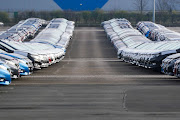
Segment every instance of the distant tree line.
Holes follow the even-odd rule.
[[[28,18],[33,17],[41,18],[46,20],[50,20],[54,18],[65,18],[76,22],[76,26],[99,26],[101,22],[114,18],[124,18],[128,19],[134,26],[138,21],[151,21],[152,19],[152,12],[137,12],[139,11],[134,12],[120,11],[116,11],[106,12],[98,9],[94,11],[83,11],[79,12],[67,11],[39,11],[41,12],[30,11],[18,12],[18,15],[15,16],[17,17],[11,18],[8,17],[8,13],[2,12],[0,12],[0,22],[4,22],[6,26],[7,25],[12,25],[17,23],[18,21],[23,20]],[[180,12],[174,11],[158,11],[156,14],[156,22],[163,25],[168,26],[180,26]]]
[[[1,12],[0,10],[0,22],[6,23],[10,22],[9,16],[8,13],[4,12]]]
[[[178,0],[156,0],[156,10],[160,12],[168,12],[166,11],[170,12],[175,11],[177,6],[180,6],[180,1]],[[150,2],[152,2],[155,0],[148,1],[150,0],[134,0],[134,8],[142,14],[145,10],[147,10],[148,7]]]

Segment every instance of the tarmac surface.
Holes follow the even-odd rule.
[[[36,71],[32,75],[13,80],[11,86],[0,86],[0,120],[69,120],[179,120],[180,116],[180,97],[179,93],[180,89],[180,80],[172,76],[167,76],[151,70],[131,65],[123,62],[117,58],[116,52],[110,41],[107,40],[106,35],[103,29],[98,27],[77,27],[75,30],[73,39],[69,45],[65,59],[58,63],[53,65],[48,68]]]

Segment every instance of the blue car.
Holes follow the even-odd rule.
[[[23,61],[19,59],[15,59],[12,57],[4,54],[0,54],[0,58],[4,60],[8,60],[14,62],[16,62],[17,65],[18,63],[20,76],[27,75],[29,75],[30,72],[28,67]]]
[[[11,74],[9,73],[10,72],[4,69],[1,69],[1,64],[0,67],[0,85],[9,85],[11,82]]]
[[[20,62],[19,61],[20,69],[20,76],[23,76],[31,74],[30,73],[29,66],[28,68],[27,64]]]
[[[31,61],[26,57],[22,56],[18,54],[12,53],[8,53],[0,49],[0,54],[2,54],[13,58],[18,60],[19,61],[20,71],[20,75],[22,76],[31,74],[29,73],[32,72],[34,68],[33,63],[32,65],[32,61]]]
[[[28,75],[33,72],[34,67],[32,61],[28,59],[28,58],[18,54],[12,53],[7,53],[3,52],[5,53],[0,53],[1,54],[3,54],[14,58],[19,60],[20,69],[23,71],[19,73],[21,74],[19,75]],[[0,52],[2,51],[1,49]]]

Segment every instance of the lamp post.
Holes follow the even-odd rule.
[[[153,21],[155,24],[155,15],[156,5],[155,7],[156,3],[155,5],[156,0],[154,0],[154,4],[153,13]]]

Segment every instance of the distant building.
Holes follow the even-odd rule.
[[[134,4],[135,0],[0,0],[0,10],[3,11],[8,11],[12,12],[17,11],[43,11],[62,10],[71,10],[75,11],[90,10],[94,10],[98,8],[103,10],[106,11],[122,10],[127,11],[132,11],[136,10],[136,8]],[[148,4],[145,10],[150,11],[148,10],[152,10],[153,6],[153,0],[149,0]],[[176,5],[177,8],[175,9],[180,10],[180,5]]]
[[[52,0],[0,0],[0,10],[3,11],[7,11],[11,12],[18,11],[46,11],[59,10],[63,10]]]
[[[108,0],[108,1],[102,8],[102,10],[107,11],[112,11],[121,10],[128,11],[132,11],[136,10],[136,9],[134,5],[134,0]],[[151,5],[153,4],[148,5],[151,6],[146,9],[146,10],[150,10],[152,8]]]

